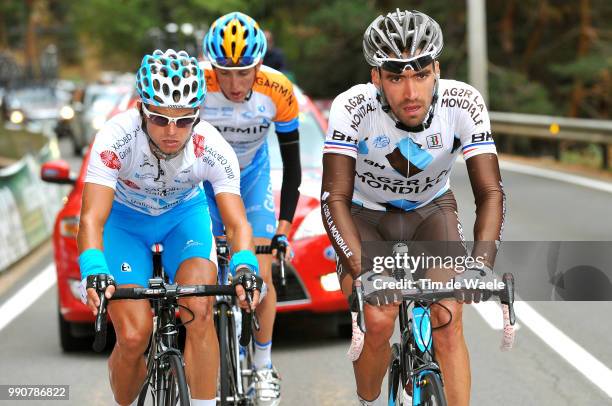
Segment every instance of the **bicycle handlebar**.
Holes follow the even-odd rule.
[[[375,305],[389,304],[397,301],[398,299],[415,301],[432,302],[448,298],[455,298],[456,292],[466,289],[422,289],[418,288],[401,290],[401,295],[396,295],[395,291],[389,292],[389,297],[383,294],[385,299],[384,304],[377,300],[378,303],[371,303],[373,299],[364,298],[364,294],[361,280],[359,278],[354,280],[354,285],[358,306],[358,325],[362,332],[366,332],[365,320],[363,314],[365,302]],[[510,331],[514,325],[516,320],[513,304],[514,304],[514,276],[510,273],[504,273],[502,277],[504,288],[497,290],[477,289],[485,294],[484,297],[497,296],[502,304],[503,315],[504,319],[504,341],[502,344],[502,349],[506,349],[511,348],[514,337],[513,331]],[[486,296],[487,292],[490,296]]]
[[[150,280],[150,285],[154,285],[147,288],[140,287],[130,288],[117,288],[111,298],[107,299],[103,291],[98,292],[100,303],[96,317],[94,328],[95,335],[93,347],[94,351],[100,352],[106,347],[107,325],[107,304],[109,300],[136,299],[134,300],[175,298],[200,296],[217,296],[226,295],[230,296],[235,295],[235,287],[232,285],[185,285],[167,284],[159,279],[154,278]],[[242,334],[250,339],[251,334],[250,327],[250,323],[243,323]],[[244,318],[252,317],[252,312],[248,313],[244,310],[242,310]],[[247,291],[247,299],[250,305],[250,295]]]

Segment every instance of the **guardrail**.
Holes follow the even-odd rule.
[[[558,161],[566,141],[584,143],[589,143],[598,145],[602,152],[602,168],[610,168],[610,160],[609,147],[612,142],[612,120],[605,120],[583,119],[514,113],[490,112],[491,127],[501,150],[510,153],[514,152],[512,137],[524,137],[541,139],[554,144],[553,154]],[[499,139],[499,136],[513,136]]]

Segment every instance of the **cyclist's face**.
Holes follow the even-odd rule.
[[[147,118],[142,111],[142,108],[139,102],[138,107],[145,120],[148,134],[155,144],[166,154],[172,154],[177,152],[186,142],[192,131],[193,125],[189,125],[183,128],[177,127],[176,123],[172,122],[164,126],[160,126],[153,123],[151,119]],[[147,107],[152,114],[158,113],[170,117],[192,116],[197,110],[193,108],[183,108],[179,109],[171,108],[166,108],[149,105]]]
[[[215,73],[221,90],[225,97],[232,102],[243,102],[251,90],[254,84],[256,75],[259,69],[259,65],[254,67],[245,69],[226,69],[214,68]]]
[[[372,69],[371,73],[373,82],[378,88],[382,87],[383,91],[391,109],[397,118],[404,124],[411,127],[420,125],[424,120],[432,101],[436,73],[439,73],[439,66],[437,60],[420,71],[414,71],[409,69],[399,74],[392,73],[384,70]]]

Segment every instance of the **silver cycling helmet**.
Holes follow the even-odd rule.
[[[385,16],[380,15],[369,25],[364,34],[363,43],[363,51],[366,61],[372,66],[381,68],[386,61],[408,61],[426,56],[435,59],[440,55],[443,47],[443,37],[441,29],[437,22],[425,14],[417,11],[401,11],[397,8],[395,12],[389,13]]]
[[[443,46],[443,37],[441,29],[437,22],[425,14],[417,11],[401,11],[398,9],[394,12],[379,16],[369,25],[364,34],[363,43],[363,50],[364,56],[369,65],[395,73],[399,74],[408,69],[417,71],[424,68],[434,61],[441,53]],[[383,89],[379,89],[380,100],[384,111],[395,121],[397,127],[412,132],[418,132],[430,127],[433,118],[438,97],[438,77],[436,76],[433,90],[432,101],[424,121],[416,127],[408,127],[401,123],[392,111],[386,99]]]

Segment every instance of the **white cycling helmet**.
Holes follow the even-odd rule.
[[[167,51],[155,50],[152,55],[145,55],[136,76],[137,88],[138,93],[144,103],[156,106],[174,108],[196,108],[205,100],[206,88],[202,70],[200,68],[196,59],[190,56],[184,51],[175,51],[169,48]]]

